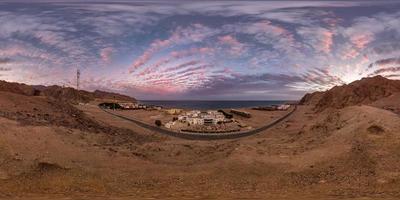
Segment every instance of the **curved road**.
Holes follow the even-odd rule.
[[[105,109],[101,108],[103,111],[107,113],[122,119],[133,122],[138,125],[144,128],[160,133],[175,137],[184,138],[182,139],[201,140],[206,140],[227,139],[231,139],[243,137],[253,135],[259,133],[268,129],[281,122],[287,118],[291,115],[297,110],[297,106],[295,106],[295,108],[291,111],[285,115],[278,119],[262,127],[252,130],[244,132],[222,133],[189,133],[177,132],[150,125],[137,120],[122,116],[111,112]]]

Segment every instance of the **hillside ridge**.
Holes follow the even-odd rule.
[[[361,105],[369,105],[381,100],[400,94],[400,80],[393,80],[385,78],[381,76],[375,76],[361,79],[345,85],[340,86],[336,86],[324,92],[319,92],[309,93],[304,96],[300,101],[300,105],[310,105],[314,106],[316,111],[322,111],[328,108],[333,108],[338,109],[343,108],[348,106]]]
[[[73,103],[77,103],[81,102],[83,103],[87,103],[94,100],[99,98],[102,99],[109,99],[123,101],[128,101],[135,102],[138,101],[134,98],[129,96],[116,93],[97,90],[91,92],[83,90],[77,90],[73,88],[69,87],[63,87],[56,85],[49,86],[37,85],[33,86],[21,83],[9,82],[0,80],[0,91],[13,93],[28,96],[44,96],[56,99]]]

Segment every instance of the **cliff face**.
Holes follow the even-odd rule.
[[[12,83],[4,81],[0,81],[0,91],[13,93],[22,95],[31,96],[44,96],[53,98],[58,100],[75,103],[80,102],[84,102],[86,103],[93,100],[97,98],[106,99],[113,99],[123,101],[127,101],[136,102],[135,98],[120,94],[101,91],[97,90],[93,92],[90,92],[82,90],[77,90],[73,88],[68,88],[70,87],[65,88],[58,86],[32,86],[24,84],[16,83]]]
[[[374,76],[376,77],[365,78],[351,83],[347,85],[340,86],[336,86],[329,90],[324,92],[318,92],[310,94],[305,95],[302,99],[300,103],[304,105],[313,105],[317,111],[321,111],[327,108],[343,108],[348,106],[357,105],[366,105],[371,104],[379,100],[390,97],[399,93],[400,93],[400,81],[387,79],[381,76]]]

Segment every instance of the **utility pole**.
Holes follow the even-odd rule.
[[[81,74],[79,68],[77,69],[76,78],[76,91],[77,89],[76,94],[77,95],[76,98],[78,105],[80,104],[79,87],[80,81],[80,76]]]
[[[77,80],[76,84],[76,88],[79,92],[80,75],[81,75],[79,68],[77,70],[77,75],[76,73],[77,77],[76,82]]]

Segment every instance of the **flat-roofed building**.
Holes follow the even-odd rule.
[[[188,123],[192,125],[204,125],[204,120],[203,118],[193,117],[188,117],[187,120]]]
[[[172,115],[176,115],[181,113],[183,111],[180,109],[170,109],[166,110],[167,113]]]

